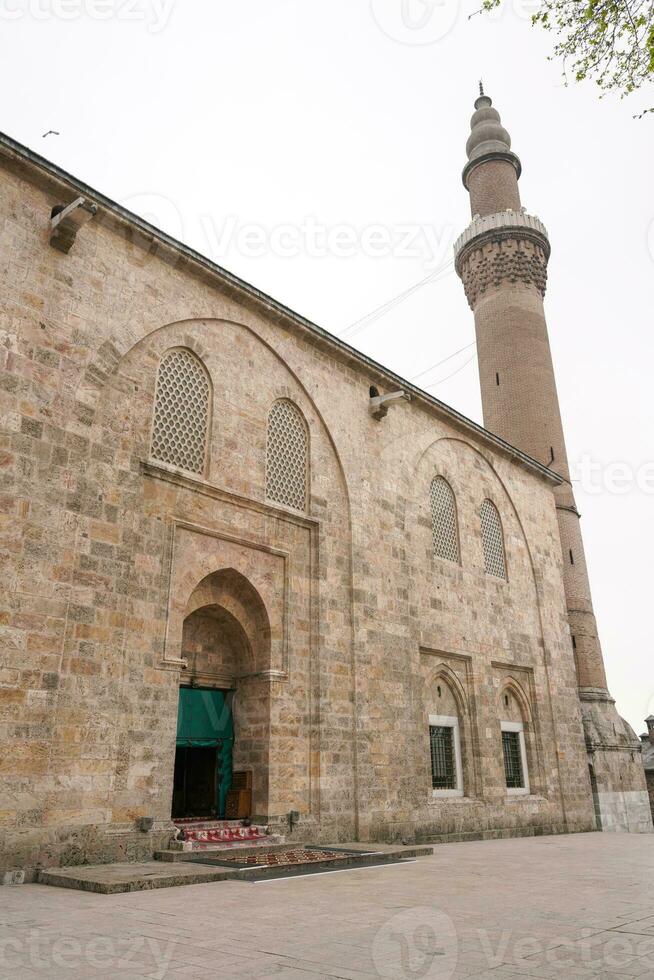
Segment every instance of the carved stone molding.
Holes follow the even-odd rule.
[[[469,305],[473,310],[481,297],[488,289],[499,286],[502,282],[517,283],[533,286],[544,297],[547,280],[547,256],[543,247],[538,241],[520,237],[518,233],[507,231],[493,233],[492,239],[473,243],[467,247],[457,263],[457,270],[462,280]]]
[[[510,231],[516,233],[518,237],[535,236],[541,241],[549,258],[550,247],[546,227],[538,217],[528,214],[524,209],[516,210],[507,210],[484,216],[476,215],[471,222],[454,243],[454,251],[457,263],[467,245],[480,238],[493,237],[492,233]]]
[[[456,241],[454,246],[456,271],[462,279],[469,304],[473,309],[485,291],[504,282],[518,282],[535,287],[542,296],[545,292],[550,247],[546,229],[540,219],[521,210],[509,210],[482,217],[476,216]]]

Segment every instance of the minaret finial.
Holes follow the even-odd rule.
[[[474,103],[475,111],[471,118],[471,132],[466,144],[468,160],[463,175],[464,184],[467,188],[467,175],[476,165],[484,160],[503,159],[509,161],[514,167],[518,178],[520,176],[521,168],[520,162],[515,153],[511,151],[511,142],[510,135],[501,123],[500,115],[492,104],[492,99],[484,93],[483,81],[479,80],[479,94]],[[504,210],[499,205],[497,211]],[[509,202],[504,207],[510,207]]]

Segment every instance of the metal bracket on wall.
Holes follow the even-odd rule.
[[[369,412],[372,417],[379,421],[387,415],[389,406],[400,401],[405,401],[410,402],[412,399],[412,395],[404,390],[400,390],[383,395],[379,395],[376,388],[371,387],[370,392]]]
[[[77,233],[97,212],[97,205],[87,202],[83,197],[79,197],[67,206],[59,205],[53,208],[50,220],[51,231],[50,240],[50,245],[64,253],[69,252],[76,238]]]

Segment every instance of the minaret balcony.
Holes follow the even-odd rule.
[[[475,216],[455,242],[454,247],[455,263],[459,274],[463,253],[469,251],[470,247],[481,248],[486,242],[499,241],[509,238],[532,239],[543,249],[545,256],[549,258],[550,246],[546,228],[538,217],[529,214],[523,209],[517,210],[508,210],[484,216]]]

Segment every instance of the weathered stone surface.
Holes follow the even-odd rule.
[[[418,857],[425,857],[433,854],[433,848],[428,846],[409,846],[376,848],[372,850],[357,849],[356,845],[340,846],[334,851],[328,851],[329,845],[324,845],[325,851],[308,852],[302,856],[302,845],[296,845],[296,851],[291,850],[291,844],[279,845],[273,863],[243,867],[246,851],[198,854],[193,861],[129,863],[43,870],[38,875],[38,883],[104,894],[115,894],[221,881],[247,881],[278,876],[280,871],[294,871],[304,863],[312,873],[358,868],[376,867]],[[242,867],[230,868],[225,861],[232,861]]]
[[[40,167],[3,152],[0,239],[5,290],[0,312],[3,432],[0,498],[4,589],[0,606],[3,868],[145,860],[169,843],[178,688],[192,678],[204,685],[236,688],[237,764],[253,768],[256,816],[285,834],[290,810],[298,810],[304,840],[396,840],[485,833],[499,836],[592,829],[594,818],[563,586],[561,549],[552,485],[540,470],[426,397],[393,406],[382,423],[368,415],[369,385],[392,391],[398,381],[302,324],[159,242],[146,249],[105,209],[83,228],[67,256],[47,246],[47,217],[53,205],[75,195]],[[184,346],[202,360],[211,379],[211,423],[205,473],[191,476],[149,459],[157,366],[168,349]],[[309,429],[309,503],[306,515],[265,500],[266,433],[269,410],[276,399],[289,399],[300,409]],[[460,715],[464,796],[447,800],[432,797],[428,720],[444,707]],[[461,564],[433,557],[429,486],[436,473],[445,476],[457,497]],[[532,793],[507,797],[500,728],[506,710],[523,717]],[[508,582],[485,573],[478,510],[487,496],[496,503],[504,529]],[[210,637],[208,609],[219,610],[221,629]],[[154,817],[152,833],[135,829],[142,816]]]

